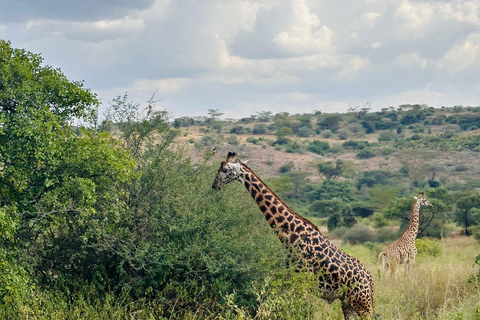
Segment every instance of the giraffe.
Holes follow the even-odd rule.
[[[419,214],[421,206],[433,206],[424,196],[422,191],[417,198],[415,195],[415,200],[412,206],[409,225],[397,241],[390,245],[379,255],[378,260],[382,259],[383,268],[384,268],[385,273],[389,268],[392,275],[395,275],[399,264],[405,264],[405,274],[410,271],[412,265],[415,261],[417,250],[415,242],[418,233],[419,223]]]
[[[302,265],[302,270],[318,273],[319,289],[322,298],[331,303],[337,299],[341,299],[342,309],[345,319],[355,319],[359,317],[363,319],[368,319],[372,318],[374,301],[373,292],[373,278],[369,270],[357,259],[345,253],[326,239],[315,225],[292,210],[244,163],[235,159],[235,153],[229,152],[225,161],[221,165],[216,175],[212,188],[219,190],[224,185],[232,181],[237,180],[243,184],[256,202],[271,227],[286,246],[291,256],[296,257],[298,263]]]

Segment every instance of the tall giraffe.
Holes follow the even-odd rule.
[[[345,319],[354,319],[358,316],[368,319],[372,317],[374,300],[373,293],[373,278],[369,270],[357,259],[345,253],[328,241],[314,224],[294,212],[245,164],[235,159],[235,153],[229,152],[226,161],[222,162],[214,181],[212,188],[220,190],[223,185],[235,180],[241,181],[254,199],[270,225],[287,248],[292,256],[296,257],[305,270],[314,272],[319,275],[319,289],[323,298],[330,303],[339,298],[342,303],[342,309]]]
[[[415,195],[415,200],[412,206],[409,225],[397,241],[389,245],[379,256],[382,260],[384,271],[388,271],[389,268],[392,275],[395,275],[399,264],[405,264],[405,275],[410,270],[412,265],[415,261],[417,250],[415,244],[415,240],[417,236],[419,227],[419,214],[421,206],[433,206],[425,197],[422,191],[417,198]]]

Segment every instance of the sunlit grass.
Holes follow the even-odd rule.
[[[376,250],[366,251],[364,246],[347,246],[346,250],[350,251],[367,265],[374,275],[375,281],[376,312],[386,319],[479,319],[480,313],[480,291],[478,275],[478,266],[474,264],[475,258],[480,252],[480,247],[472,238],[462,237],[446,238],[441,241],[442,249],[440,255],[435,256],[419,253],[411,272],[405,276],[403,267],[400,267],[395,276],[385,275],[376,261]]]

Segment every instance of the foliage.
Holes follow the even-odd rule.
[[[324,130],[329,130],[334,133],[336,133],[340,126],[340,122],[342,121],[342,115],[338,114],[325,114],[327,115],[322,115],[318,120],[318,125]]]
[[[290,162],[284,164],[280,166],[279,171],[279,173],[283,173],[281,174],[288,172],[292,170],[294,166],[294,163],[292,161],[288,161]]]
[[[265,124],[256,124],[252,130],[252,134],[265,134],[267,132],[267,128]]]
[[[55,117],[62,125],[79,118],[88,121],[95,121],[98,102],[95,95],[88,89],[83,89],[83,83],[78,81],[70,81],[57,69],[47,66],[42,66],[43,59],[40,55],[29,52],[25,50],[12,48],[9,42],[0,39],[0,109],[2,113],[0,120],[5,123],[11,123],[21,121],[25,122],[32,119],[22,119],[30,114],[34,114],[38,117]],[[0,140],[0,145],[6,142]]]
[[[329,149],[330,147],[329,143],[325,141],[313,140],[314,141],[310,142],[307,148],[308,151],[312,152],[317,154],[324,155],[324,151]]]
[[[376,156],[376,154],[372,149],[368,148],[365,148],[357,152],[356,156],[360,159],[366,159],[371,158]]]
[[[415,245],[418,251],[418,254],[425,255],[427,255],[435,257],[439,256],[442,252],[442,243],[437,240],[426,238],[422,238],[424,239],[416,239],[415,241]]]
[[[397,184],[399,178],[401,177],[396,173],[389,170],[374,170],[372,171],[363,171],[358,174],[357,189],[361,189],[364,185],[365,186],[370,188],[376,185],[384,185],[382,186],[393,184],[393,185]]]
[[[350,202],[356,200],[354,185],[349,181],[341,181],[328,179],[323,181],[321,185],[314,188],[308,195],[309,198],[312,202],[316,200],[327,199],[339,198],[346,202]]]
[[[480,192],[476,191],[471,191],[459,196],[456,200],[456,209],[454,212],[454,219],[457,224],[458,225],[464,228],[465,235],[469,235],[470,233],[469,227],[473,225],[480,225]]]
[[[326,179],[335,179],[341,176],[344,170],[345,170],[344,161],[343,161],[339,159],[335,161],[335,165],[332,161],[322,162],[318,163],[317,168],[318,166],[318,173],[323,177]]]
[[[436,157],[437,153],[433,151],[429,150],[413,149],[405,149],[396,153],[395,152],[395,156],[405,169],[408,175],[412,187],[427,171],[430,167],[432,160]]]
[[[230,131],[231,134],[235,134],[240,135],[245,133],[245,128],[243,126],[237,125],[238,126],[234,126]]]

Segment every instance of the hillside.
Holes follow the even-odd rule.
[[[221,161],[228,151],[235,151],[241,159],[249,160],[250,165],[264,177],[280,177],[280,167],[293,161],[293,171],[309,172],[311,180],[320,182],[316,167],[317,162],[345,160],[351,163],[357,174],[363,171],[386,170],[399,171],[404,166],[397,156],[403,150],[413,148],[419,151],[418,159],[423,159],[422,151],[434,149],[435,155],[426,157],[427,164],[416,180],[427,180],[432,178],[447,186],[464,183],[473,183],[480,178],[480,159],[478,155],[480,139],[476,139],[480,131],[480,107],[460,107],[436,109],[423,106],[411,105],[377,112],[362,112],[358,110],[343,114],[314,114],[292,115],[284,113],[260,117],[264,112],[246,119],[224,121],[214,118],[191,119],[190,126],[176,119],[181,133],[178,141],[188,146],[189,154],[198,159],[203,153],[216,147],[218,151],[212,160]],[[362,156],[358,156],[359,148],[345,146],[346,141],[368,141],[368,147],[373,153]],[[316,153],[309,148],[314,140],[328,142],[329,148]]]

